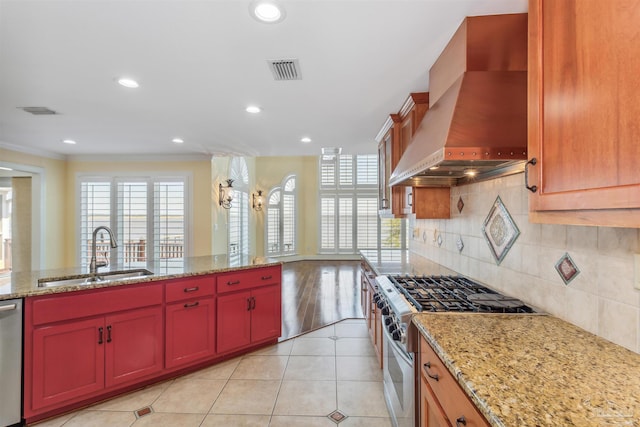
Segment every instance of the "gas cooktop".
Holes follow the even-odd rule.
[[[437,312],[444,311],[467,312],[502,313],[533,313],[536,311],[518,299],[500,294],[480,284],[462,276],[426,276],[422,277],[410,276],[387,276],[395,286],[415,308],[418,311]]]

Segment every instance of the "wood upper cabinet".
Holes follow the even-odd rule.
[[[528,165],[528,185],[538,187],[529,197],[530,221],[535,222],[633,227],[640,227],[640,175],[637,164],[640,157],[640,127],[637,122],[640,115],[640,87],[636,73],[640,66],[640,47],[636,36],[640,13],[637,0],[615,0],[604,2],[588,0],[529,0],[529,117],[528,121],[529,157],[536,159],[536,165]]]
[[[391,114],[383,126],[378,135],[379,144],[378,148],[379,164],[379,197],[381,214],[391,215],[396,218],[403,218],[412,213],[411,202],[411,187],[398,186],[390,187],[389,179],[405,151],[411,142],[414,133],[429,107],[429,92],[423,92],[419,93],[411,93],[397,114]]]

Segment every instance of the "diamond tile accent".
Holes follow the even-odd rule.
[[[566,286],[580,273],[578,268],[574,262],[571,258],[568,253],[565,253],[561,259],[556,263],[555,267],[557,271],[563,280]]]
[[[518,228],[499,196],[498,196],[484,222],[482,228],[482,232],[488,244],[492,254],[498,265],[501,263],[520,233]]]
[[[152,407],[148,406],[134,411],[136,418],[140,418],[153,412],[153,411]]]
[[[343,421],[347,418],[347,416],[343,414],[338,410],[337,410],[326,416],[333,421],[337,424],[338,424]]]
[[[334,335],[334,336],[327,337],[330,339],[336,341],[340,338],[339,337]]]
[[[464,243],[461,236],[460,235],[457,237],[456,244],[457,248],[459,252],[463,252],[462,251],[464,247]]]
[[[457,207],[460,214],[461,213],[464,207],[464,203],[461,196],[460,197],[457,203]]]

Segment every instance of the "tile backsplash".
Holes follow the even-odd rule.
[[[508,177],[451,188],[451,220],[412,220],[413,237],[410,241],[411,251],[486,284],[500,292],[516,297],[543,310],[640,354],[640,291],[633,288],[634,268],[633,255],[640,252],[640,229],[537,224],[528,223],[528,192],[524,187],[523,173]],[[494,258],[482,232],[483,224],[498,195],[521,233],[499,265]],[[579,272],[566,286],[555,265],[568,253]],[[465,205],[460,213],[457,206],[460,197]],[[465,244],[460,252],[457,243],[459,239]],[[443,240],[438,244],[439,235]]]

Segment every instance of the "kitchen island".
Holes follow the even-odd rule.
[[[177,266],[159,261],[149,266],[155,274],[104,281],[74,281],[83,271],[71,269],[14,274],[10,285],[2,294],[2,298],[24,298],[24,399],[23,416],[29,423],[61,413],[153,383],[180,375],[276,342],[281,334],[281,263],[267,258],[213,256],[187,258]],[[37,284],[43,280],[70,278],[63,285],[42,287]]]
[[[420,336],[435,352],[466,394],[492,426],[640,426],[640,355],[618,346],[553,316],[541,315],[503,315],[495,314],[419,313],[412,318]]]
[[[139,277],[134,280],[110,281],[106,283],[97,282],[66,286],[57,286],[39,287],[37,282],[41,279],[52,278],[69,278],[78,276],[86,273],[85,269],[78,267],[20,272],[13,273],[0,284],[0,300],[19,298],[38,295],[60,293],[86,289],[93,289],[137,283],[195,276],[260,267],[274,266],[281,265],[281,262],[270,258],[245,255],[234,256],[219,255],[192,257],[187,257],[179,262],[175,260],[157,260],[150,263],[147,268],[154,274]],[[118,266],[111,266],[111,268],[101,268],[98,273],[126,270],[128,267]]]

